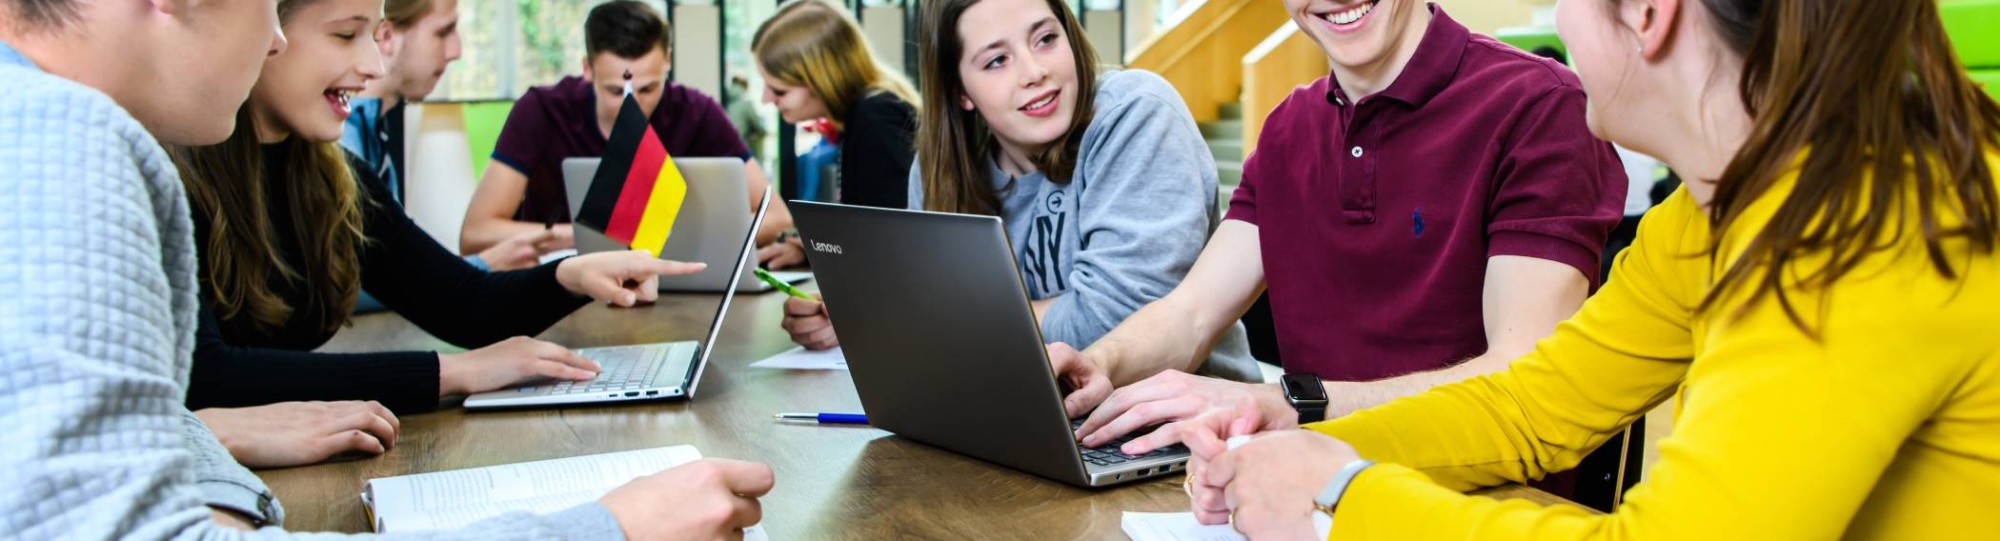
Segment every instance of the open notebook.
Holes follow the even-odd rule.
[[[595,500],[628,481],[702,458],[694,446],[684,445],[458,470],[374,479],[365,484],[361,497],[375,531],[379,533],[457,529],[491,517],[513,512],[553,513]],[[767,539],[760,525],[745,530],[745,540]]]

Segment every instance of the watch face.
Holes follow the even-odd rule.
[[[1322,401],[1326,400],[1325,390],[1318,377],[1307,374],[1287,374],[1281,380],[1287,396],[1297,401]]]

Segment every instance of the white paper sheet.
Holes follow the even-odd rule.
[[[571,248],[567,248],[553,251],[543,255],[538,258],[538,264],[544,264],[564,258],[579,255],[578,250]]]
[[[1121,521],[1122,530],[1134,541],[1247,541],[1245,537],[1235,531],[1228,525],[1201,525],[1191,513],[1153,513],[1125,512]]]
[[[800,346],[790,350],[756,362],[749,365],[753,368],[798,370],[848,370],[842,349],[838,347],[821,351],[809,351]]]
[[[614,488],[639,477],[699,459],[701,455],[695,447],[685,445],[376,479],[368,481],[362,500],[372,507],[377,532],[435,531],[459,528],[504,513],[520,511],[551,513],[595,500]],[[760,525],[745,530],[745,540],[768,540]]]

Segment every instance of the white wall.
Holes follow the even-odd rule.
[[[1440,4],[1452,18],[1464,25],[1474,32],[1491,35],[1500,28],[1530,25],[1533,21],[1534,6],[1550,4],[1553,0],[1429,0]]]
[[[399,172],[405,189],[405,210],[412,219],[443,246],[456,253],[458,249],[461,225],[475,187],[461,106],[452,103],[430,104],[413,103],[405,110],[406,141],[405,158],[408,171]]]
[[[1159,27],[1159,17],[1158,12],[1161,6],[1157,0],[1128,0],[1125,5],[1125,13],[1126,37],[1123,49],[1128,52],[1136,48],[1152,35]],[[1119,63],[1124,63],[1122,58]]]
[[[1108,66],[1123,66],[1125,50],[1124,43],[1121,38],[1121,16],[1118,11],[1100,10],[1086,10],[1080,16],[1090,43],[1095,47],[1099,63]]]
[[[714,5],[684,5],[674,6],[674,37],[673,60],[674,78],[677,83],[693,88],[720,100],[725,82],[723,78],[722,60],[716,48],[722,42],[721,7]],[[755,22],[731,21],[732,24],[756,24]]]
[[[902,8],[893,6],[864,6],[861,21],[864,38],[877,58],[893,71],[901,73],[905,62],[904,47],[905,34],[904,13]],[[914,39],[914,31],[910,37]]]

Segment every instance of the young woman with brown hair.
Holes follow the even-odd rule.
[[[1558,24],[1586,90],[1593,133],[1669,163],[1688,183],[1646,218],[1611,281],[1573,318],[1509,369],[1332,421],[1224,444],[1261,424],[1256,410],[1215,411],[1181,424],[1197,457],[1190,483],[1194,509],[1205,523],[1230,522],[1253,538],[1430,539],[1761,539],[2000,538],[1989,503],[2000,490],[2000,321],[2000,204],[1996,204],[1995,169],[2000,163],[2000,110],[1970,82],[1947,42],[1935,2],[1863,0],[1565,0],[1558,8]],[[1669,398],[1677,398],[1674,432],[1660,443],[1660,460],[1613,514],[1601,515],[1465,496],[1469,489],[1530,480],[1574,466],[1579,458]]]
[[[1045,340],[1085,347],[1136,310],[1172,290],[1186,275],[1218,221],[1215,165],[1184,102],[1167,82],[1155,74],[1134,70],[1099,73],[1095,56],[1070,8],[1056,0],[951,0],[925,6],[920,34],[923,97],[916,165],[909,174],[909,205],[922,210],[999,216],[1005,222]],[[1202,351],[1204,372],[1241,381],[1261,377],[1250,358],[1240,323]],[[820,303],[794,299],[787,301],[786,328],[798,342],[814,350],[838,345],[837,337]]]
[[[440,397],[496,390],[533,378],[589,379],[597,365],[560,346],[521,337],[538,333],[594,298],[624,306],[656,297],[655,275],[693,272],[701,266],[657,260],[639,252],[594,253],[515,272],[482,273],[432,240],[401,211],[367,168],[354,168],[336,142],[350,113],[346,99],[383,71],[371,20],[380,20],[380,0],[283,0],[277,8],[293,46],[268,61],[237,121],[244,127],[219,145],[171,148],[191,200],[201,264],[202,316],[188,398],[190,408],[237,407],[303,400],[373,400],[401,412],[434,410]],[[462,353],[398,352],[341,355],[312,352],[345,323],[364,284],[380,301],[437,337],[474,350]]]

